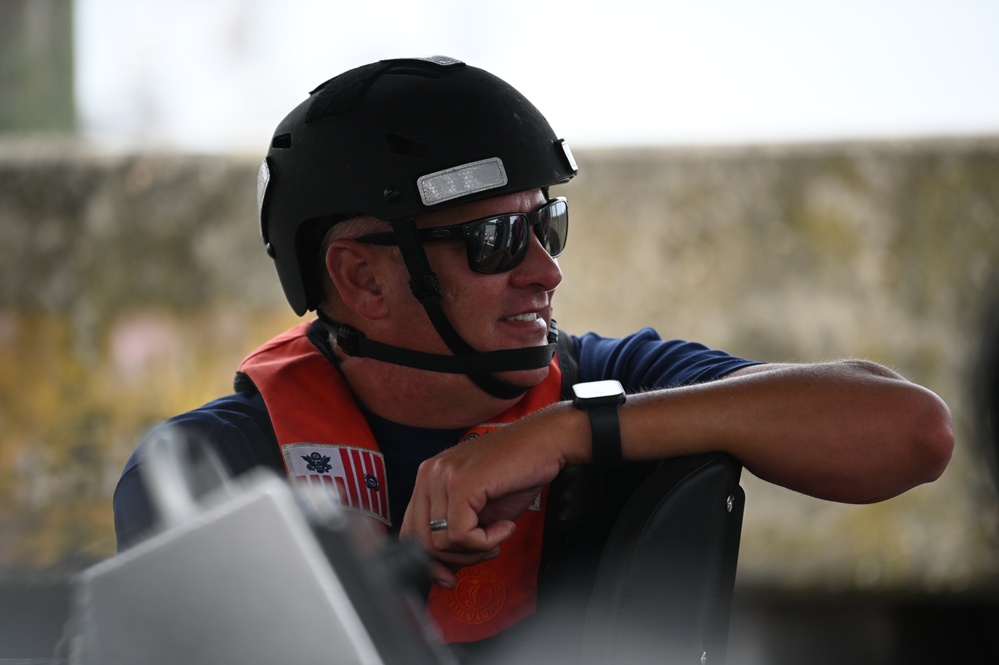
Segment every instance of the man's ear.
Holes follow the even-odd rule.
[[[384,277],[381,268],[381,262],[385,257],[378,254],[378,248],[351,240],[336,240],[326,250],[325,261],[327,271],[346,307],[369,319],[378,319],[384,317],[388,310],[384,295],[383,281]]]

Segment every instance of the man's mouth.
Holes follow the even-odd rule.
[[[502,319],[505,321],[536,321],[539,317],[538,313],[534,312],[528,312],[509,317]]]

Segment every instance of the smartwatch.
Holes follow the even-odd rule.
[[[573,406],[588,412],[591,428],[592,450],[592,464],[599,466],[612,466],[622,463],[620,429],[618,407],[626,402],[626,396],[622,384],[616,380],[597,381],[573,384]]]

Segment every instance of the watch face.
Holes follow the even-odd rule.
[[[614,397],[624,395],[623,385],[618,380],[604,380],[599,381],[575,384],[573,388],[575,399],[585,400],[596,399],[607,397]]]

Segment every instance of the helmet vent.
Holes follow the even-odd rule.
[[[385,138],[391,151],[397,154],[425,158],[431,157],[431,150],[427,145],[399,135],[388,133]]]
[[[291,133],[286,133],[275,136],[272,140],[271,147],[277,149],[287,149],[291,148],[292,137]]]
[[[350,112],[370,86],[391,64],[381,62],[364,66],[351,70],[329,80],[312,91],[313,101],[308,110],[305,120],[306,124],[329,117],[344,115]]]

